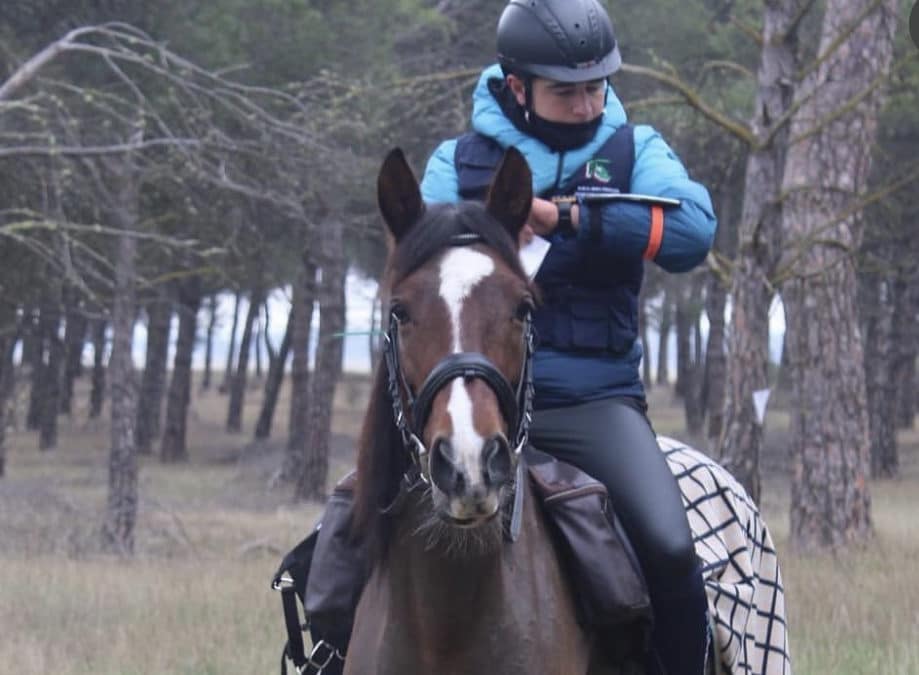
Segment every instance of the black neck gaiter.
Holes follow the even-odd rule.
[[[563,152],[575,149],[587,144],[593,139],[603,120],[603,113],[591,121],[580,123],[565,123],[548,121],[535,114],[530,103],[526,108],[519,104],[504,80],[494,78],[488,82],[490,92],[498,102],[505,115],[518,130],[541,141],[555,152]]]
[[[540,117],[531,110],[525,116],[528,121],[528,133],[541,141],[555,152],[563,152],[575,149],[587,144],[594,138],[603,118],[603,113],[591,121],[580,123],[570,123],[552,122]]]

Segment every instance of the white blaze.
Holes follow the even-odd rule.
[[[440,294],[446,303],[450,318],[454,353],[463,351],[461,346],[460,317],[464,301],[479,282],[494,271],[494,262],[487,255],[465,247],[451,249],[442,259],[440,275]],[[447,409],[451,417],[453,429],[452,442],[459,467],[465,470],[472,481],[477,482],[482,474],[480,460],[484,439],[474,430],[472,403],[463,381],[458,378],[452,381]]]

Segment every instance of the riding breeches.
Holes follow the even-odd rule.
[[[530,431],[530,439],[534,446],[578,467],[604,484],[607,488],[612,505],[636,551],[649,585],[667,587],[683,580],[697,568],[691,533],[677,483],[657,445],[656,437],[643,410],[644,403],[629,396],[593,401],[574,406],[536,411]]]

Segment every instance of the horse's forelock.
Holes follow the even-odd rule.
[[[489,214],[482,205],[476,202],[462,202],[455,204],[435,204],[430,206],[420,220],[399,243],[391,259],[390,279],[394,285],[414,272],[430,260],[440,251],[454,245],[451,240],[458,235],[473,233],[481,236],[484,241],[513,272],[522,278],[526,276],[519,259],[516,243],[500,223]]]

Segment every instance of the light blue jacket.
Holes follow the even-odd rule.
[[[680,199],[682,206],[665,210],[663,234],[654,262],[669,272],[688,271],[703,261],[712,245],[717,224],[709,194],[705,187],[690,179],[681,161],[658,133],[650,126],[634,125],[635,155],[630,192]],[[524,154],[532,171],[534,192],[538,195],[555,189],[560,159],[562,167],[560,185],[564,184],[592,158],[614,132],[627,121],[624,108],[611,87],[608,92],[603,120],[593,140],[585,146],[559,155],[540,141],[522,132],[507,118],[488,87],[489,79],[503,77],[500,67],[494,64],[483,72],[473,95],[472,127],[475,131],[494,140],[502,147],[515,147]],[[538,407],[552,407],[619,395],[644,396],[638,371],[642,352],[637,340],[629,354],[615,358],[542,349],[537,352],[534,370]],[[640,259],[647,249],[651,230],[650,208],[643,205],[619,202],[602,207],[600,252],[613,266],[617,258]],[[429,159],[421,185],[422,195],[427,202],[454,202],[460,200],[454,156],[457,139],[442,142]],[[580,208],[578,236],[585,239],[590,231],[590,209]],[[594,255],[598,244],[592,244]]]

